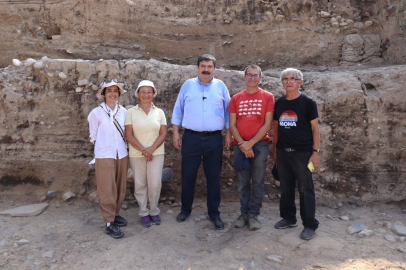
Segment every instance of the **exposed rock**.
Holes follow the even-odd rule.
[[[126,3],[130,6],[136,6],[136,5],[133,1],[129,0],[126,0]]]
[[[365,229],[358,233],[358,234],[360,237],[369,236],[375,235],[374,234],[373,230]]]
[[[76,194],[70,191],[67,192],[66,192],[62,195],[62,199],[65,201],[67,201],[72,198],[76,197]]]
[[[52,199],[56,197],[57,196],[57,192],[55,191],[47,191],[46,197],[49,199]]]
[[[338,218],[344,221],[348,221],[351,219],[347,216],[341,216]]]
[[[386,10],[389,12],[392,12],[396,10],[396,6],[394,5],[389,5]]]
[[[33,66],[33,68],[37,71],[41,71],[39,70],[43,69],[44,65],[42,61],[37,61]]]
[[[364,28],[364,24],[361,22],[355,22],[354,25],[355,28]]]
[[[356,182],[356,178],[355,177],[351,177],[350,180],[351,183],[355,183]]]
[[[354,234],[362,231],[363,230],[367,229],[367,226],[363,224],[357,223],[355,223],[353,224],[347,228],[347,232],[350,234]]]
[[[98,86],[93,84],[92,86],[91,84],[91,89],[94,91],[98,91],[99,87]]]
[[[126,107],[136,103],[133,92],[140,78],[152,79],[160,92],[153,103],[164,110],[169,122],[177,94],[183,81],[196,76],[196,67],[175,65],[154,60],[113,60],[93,61],[54,59],[47,58],[37,62],[45,63],[41,70],[26,68],[22,71],[12,67],[0,71],[2,98],[0,102],[0,116],[2,116],[0,154],[0,179],[5,179],[6,174],[15,176],[16,181],[25,178],[27,170],[34,179],[45,185],[52,180],[52,188],[62,194],[67,190],[82,191],[84,185],[95,191],[94,170],[89,170],[87,162],[93,157],[93,147],[88,141],[88,126],[86,118],[91,109],[99,105],[94,92],[75,92],[78,80],[83,78],[100,82],[109,77],[119,77],[129,91],[120,97],[120,103]],[[304,91],[319,104],[320,130],[323,137],[320,148],[331,154],[321,154],[324,170],[322,175],[314,174],[315,186],[319,189],[324,183],[323,192],[317,192],[318,200],[336,205],[330,195],[333,191],[337,199],[345,202],[355,199],[355,203],[382,201],[403,200],[406,193],[406,184],[398,180],[394,186],[392,180],[404,177],[404,151],[405,139],[404,114],[406,101],[403,92],[405,66],[398,65],[381,68],[354,69],[317,72],[304,70]],[[216,69],[216,77],[224,81],[233,96],[245,84],[241,71]],[[165,164],[173,170],[174,175],[180,176],[180,153],[171,146],[173,133],[167,132]],[[264,89],[272,92],[278,99],[284,92],[278,77],[281,70],[264,70],[263,81],[267,83]],[[227,186],[228,179],[237,177],[231,165],[234,155],[223,155],[222,186]],[[63,82],[58,76],[48,77],[46,73],[55,73],[60,70],[69,76]],[[381,170],[393,166],[392,160],[399,162],[398,170]],[[170,189],[176,188],[180,181],[173,178]],[[354,176],[358,182],[352,183],[348,180]],[[56,177],[49,178],[51,168]],[[330,177],[328,181],[322,182],[324,176]],[[358,35],[364,45],[363,35]],[[6,149],[21,149],[18,151],[10,151]],[[126,74],[125,78],[120,75],[122,71]],[[383,158],[374,158],[379,153]],[[273,163],[270,156],[268,162]],[[374,117],[380,121],[374,122]]]
[[[401,236],[406,236],[406,226],[402,225],[394,224],[392,227],[392,231],[398,235]]]
[[[348,25],[353,25],[354,23],[354,21],[350,19],[347,19],[346,22]]]
[[[13,59],[12,61],[13,65],[17,67],[21,66],[21,61],[17,59]]]
[[[392,235],[388,234],[387,233],[384,237],[384,239],[388,241],[393,243],[397,241],[396,240]]]
[[[25,239],[20,239],[17,243],[18,246],[24,245],[29,243],[31,241],[29,241]]]
[[[25,217],[34,216],[41,214],[48,206],[48,203],[38,203],[40,204],[35,204],[17,207],[17,208],[10,209],[0,212],[0,216]]]
[[[275,20],[279,22],[285,20],[285,16],[284,15],[280,15],[280,14],[276,16],[275,19]]]
[[[172,169],[168,167],[167,167],[162,170],[162,176],[161,181],[164,182],[172,182],[173,180],[173,178],[174,174]]]
[[[340,65],[353,65],[359,62],[366,64],[379,64],[383,62],[383,60],[381,57],[381,49],[380,47],[381,43],[381,39],[379,35],[375,34],[366,34],[364,35],[353,34],[347,35],[344,39],[344,43],[342,49],[342,56],[340,60]]]
[[[362,37],[364,41],[364,54],[362,55],[363,61],[361,62],[365,63],[382,64],[383,60],[384,59],[380,58],[381,54],[381,37],[377,34],[364,34],[366,35],[362,35]]]
[[[325,11],[321,11],[320,14],[321,18],[327,18],[331,16],[331,14],[330,13]]]
[[[352,35],[347,35],[344,39],[344,43],[342,49],[342,56],[340,60],[340,65],[346,63],[354,63],[358,62],[362,60],[362,56],[360,56],[364,54],[363,48],[364,48],[362,36],[358,34],[350,34]]]
[[[0,247],[6,246],[7,245],[7,241],[8,240],[4,239],[0,242]]]
[[[239,48],[247,38],[259,39],[263,41],[255,47],[256,51],[267,63],[272,62],[272,67],[283,67],[305,62],[310,58],[312,65],[336,65],[340,53],[336,48],[342,42],[335,37],[335,31],[326,31],[322,27],[327,18],[344,16],[337,23],[343,23],[342,19],[353,14],[358,22],[369,20],[382,27],[375,27],[374,32],[392,41],[396,49],[388,51],[386,61],[390,64],[405,64],[405,50],[401,46],[402,36],[397,33],[398,29],[403,29],[404,5],[395,0],[397,7],[381,1],[340,1],[332,5],[327,1],[309,1],[291,2],[287,0],[275,1],[253,1],[248,5],[245,0],[235,0],[230,3],[212,0],[202,1],[186,1],[180,6],[175,2],[158,0],[153,2],[153,8],[150,0],[127,0],[111,9],[109,1],[75,2],[69,1],[62,5],[56,5],[51,1],[45,1],[42,9],[20,9],[19,5],[2,5],[5,14],[19,14],[11,20],[5,20],[1,25],[4,40],[10,41],[0,56],[0,67],[6,67],[16,55],[23,57],[39,57],[49,52],[54,58],[77,57],[96,60],[98,58],[108,59],[114,57],[121,59],[137,58],[172,59],[177,64],[194,64],[191,54],[196,56],[201,52],[199,46],[194,46],[195,42],[204,43],[210,42],[213,46],[213,54],[221,55],[221,65],[233,62],[238,66],[246,65],[250,58],[235,56],[235,50],[220,50],[221,38],[207,39],[214,36],[226,24],[231,33],[241,33],[241,39],[233,40],[235,47]],[[279,46],[285,34],[294,35],[303,42],[291,43],[287,46]],[[324,34],[322,43],[300,29],[318,29]],[[47,10],[49,18],[53,18],[52,24],[39,26],[34,23],[43,21],[43,10]],[[289,52],[301,50],[305,43],[307,47],[300,53],[286,62],[285,57]],[[99,27],[101,15],[104,22],[111,24],[111,28]],[[257,25],[257,31],[246,31],[248,25]],[[361,34],[366,33],[367,29],[356,29]],[[283,28],[279,23],[275,24],[278,19],[284,22]],[[183,33],[185,25],[191,30]],[[169,28],[172,32],[165,38],[161,38],[168,33]],[[175,39],[179,46],[171,46]],[[145,31],[145,29],[156,29],[156,31]],[[265,35],[268,30],[273,35]],[[75,10],[75,12],[66,12],[66,10]],[[198,37],[191,33],[199,33]],[[272,56],[266,53],[272,51]],[[299,23],[302,27],[295,27]],[[30,3],[36,5],[40,2]],[[109,16],[104,16],[107,11]]]
[[[282,256],[276,255],[271,255],[267,256],[267,258],[268,260],[280,263],[282,263]]]
[[[89,201],[94,203],[98,203],[98,193],[96,189],[95,191],[94,191],[88,195],[88,199]]]
[[[33,66],[36,62],[36,60],[31,58],[27,58],[24,63],[25,67],[29,67]]]
[[[61,78],[63,80],[65,80],[67,77],[68,76],[64,74],[66,73],[61,72],[60,71],[58,75],[60,79]]]
[[[89,84],[89,81],[86,79],[81,79],[79,80],[78,81],[78,86],[85,86]]]
[[[364,27],[368,27],[373,25],[373,21],[366,21],[364,25],[366,26]]]

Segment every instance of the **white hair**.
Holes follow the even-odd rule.
[[[301,71],[297,69],[293,68],[288,68],[282,71],[280,76],[280,80],[282,80],[283,77],[287,75],[295,75],[297,79],[302,80],[303,80],[303,75]]]

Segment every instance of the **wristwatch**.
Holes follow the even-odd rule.
[[[320,153],[320,149],[313,149],[312,148],[313,152]]]

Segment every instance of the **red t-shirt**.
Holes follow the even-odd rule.
[[[253,138],[257,133],[260,128],[264,125],[266,113],[274,111],[274,106],[275,100],[273,94],[272,94],[261,89],[253,94],[249,94],[244,90],[239,93],[234,95],[231,99],[228,109],[229,113],[236,113],[237,118],[236,123],[237,128],[242,138],[247,141]],[[270,138],[267,132],[262,140],[266,139],[270,142]]]

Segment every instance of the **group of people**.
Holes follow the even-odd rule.
[[[276,101],[272,93],[265,91],[259,87],[262,77],[261,67],[251,64],[244,70],[245,89],[231,98],[227,87],[221,80],[214,78],[216,60],[211,54],[200,55],[197,61],[197,77],[186,80],[182,86],[175,103],[171,120],[173,131],[173,145],[182,155],[181,175],[182,179],[181,210],[176,218],[177,222],[185,222],[192,210],[197,175],[201,162],[206,176],[208,217],[217,229],[224,229],[224,223],[221,219],[219,209],[221,198],[220,178],[222,165],[223,147],[234,147],[234,167],[237,172],[241,214],[233,225],[238,229],[247,226],[251,231],[262,228],[258,218],[261,209],[269,148],[271,137],[269,133],[273,122],[272,157],[276,165],[281,188],[280,211],[281,220],[274,225],[277,230],[297,226],[295,198],[295,189],[297,185],[300,197],[300,214],[304,228],[300,236],[304,240],[312,239],[319,224],[315,217],[315,192],[309,163],[316,169],[319,165],[320,140],[317,105],[314,100],[300,92],[300,87],[303,82],[303,74],[299,70],[290,68],[283,70],[280,78],[286,94]],[[164,160],[164,144],[167,134],[167,124],[164,112],[153,104],[153,99],[158,92],[153,83],[147,80],[140,81],[134,95],[139,99],[139,104],[127,111],[118,102],[118,97],[126,92],[116,80],[102,82],[97,98],[104,98],[104,102],[90,113],[88,118],[91,142],[95,144],[96,178],[100,207],[106,227],[106,232],[116,239],[124,235],[120,228],[128,223],[119,213],[124,197],[128,162],[127,143],[129,147],[129,162],[134,173],[135,190],[134,194],[140,208],[139,213],[142,225],[148,227],[161,224],[158,205],[161,188],[161,177]],[[222,132],[226,128],[224,145]],[[180,126],[185,130],[180,137]]]

